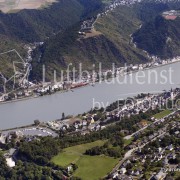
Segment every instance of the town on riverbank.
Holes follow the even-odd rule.
[[[147,70],[148,69],[160,67],[165,65],[169,65],[169,64],[178,62],[180,61],[180,57],[178,57],[166,60],[162,60],[157,57],[153,56],[152,61],[144,64],[135,64],[125,65],[124,67],[120,67],[116,68],[117,67],[112,66],[112,69],[104,70],[101,69],[97,72],[93,71],[88,74],[81,74],[76,76],[71,76],[69,71],[67,74],[63,79],[66,79],[62,82],[40,82],[37,84],[30,83],[28,87],[23,87],[18,90],[14,91],[10,93],[3,94],[0,99],[0,103],[4,103],[18,101],[31,98],[36,98],[41,96],[55,94],[53,93],[60,92],[73,91],[73,88],[74,89],[90,85],[94,86],[96,83],[100,83],[104,81],[108,81],[109,79],[114,78],[121,76],[123,76],[141,71]],[[71,74],[75,74],[72,71]]]
[[[55,165],[62,173],[61,175],[66,178],[74,176],[84,179],[83,171],[87,174],[89,168],[93,173],[88,175],[92,180],[94,172],[97,177],[106,179],[145,178],[152,178],[167,177],[171,176],[178,177],[179,151],[179,146],[180,116],[179,105],[180,89],[177,88],[163,93],[155,94],[150,93],[144,94],[140,94],[134,97],[115,102],[105,108],[93,109],[88,112],[75,117],[71,116],[67,116],[63,113],[61,119],[47,122],[42,122],[35,120],[33,125],[25,127],[1,131],[0,142],[1,150],[7,164],[11,168],[19,167],[18,160],[28,159],[31,152],[37,150],[26,151],[23,146],[26,142],[30,145],[36,142],[41,142],[46,150],[46,138],[52,139],[51,142],[56,142],[53,147],[57,146],[62,148],[63,152],[58,151],[42,162],[43,163],[50,161],[55,164],[49,166],[54,171]],[[99,158],[96,166],[93,169],[93,158]],[[103,162],[110,165],[102,171],[101,166]],[[84,169],[84,165],[80,165],[82,160],[87,165],[88,169]],[[35,162],[32,158],[31,162]],[[96,168],[100,170],[97,172]],[[78,150],[76,153],[76,147]]]
[[[168,64],[173,63],[180,61],[180,57],[176,57],[169,59],[161,59],[155,56],[148,54],[145,50],[144,53],[148,56],[149,62],[142,64],[131,64],[120,67],[114,67],[110,69],[99,68],[99,72],[95,70],[86,74],[77,73],[70,69],[71,64],[68,65],[67,72],[61,79],[64,79],[58,82],[56,79],[56,73],[54,79],[50,82],[45,82],[45,78],[46,77],[42,77],[42,81],[36,81],[30,82],[28,78],[29,74],[32,69],[31,65],[33,57],[33,51],[40,47],[44,45],[44,42],[35,42],[24,46],[27,52],[27,56],[24,60],[18,52],[14,49],[0,54],[5,54],[9,53],[16,52],[21,61],[15,63],[22,63],[24,69],[20,69],[14,66],[15,74],[10,79],[6,79],[4,75],[0,73],[0,77],[2,78],[3,82],[0,94],[0,103],[4,103],[32,98],[35,98],[40,96],[49,95],[58,92],[71,91],[75,88],[83,87],[89,85],[95,85],[95,83],[103,81],[113,77],[120,76],[139,71],[142,71],[146,69],[153,68]],[[141,0],[114,0],[112,1],[106,1],[105,6],[102,11],[97,14],[97,15],[87,19],[82,22],[81,27],[78,33],[80,38],[84,38],[92,32],[95,32],[95,24],[98,18],[105,16],[119,6],[130,6],[141,2]],[[179,16],[179,12],[174,10],[170,10],[172,11],[163,12],[162,16],[166,17],[167,16]],[[9,87],[8,82],[13,78],[17,78],[19,82],[19,87],[15,88],[15,84],[11,85],[13,89]],[[133,40],[132,35],[130,35],[131,42],[136,46],[136,44]],[[45,76],[45,71],[43,75]],[[41,54],[39,58],[41,58]],[[166,0],[163,1],[166,2]]]

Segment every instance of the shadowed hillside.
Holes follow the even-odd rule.
[[[179,37],[180,31],[180,19],[179,17],[174,20],[167,20],[162,17],[163,16],[157,16],[155,20],[147,23],[143,25],[141,29],[137,31],[134,35],[134,41],[137,43],[138,47],[143,49],[147,51],[152,55],[156,55],[162,58],[169,58],[180,55],[180,48],[179,50],[180,44],[180,35]]]
[[[41,66],[34,75],[39,72],[44,63],[48,68],[47,74],[49,75],[53,73],[53,69],[56,69],[58,74],[61,68],[66,68],[69,63],[73,63],[76,67],[81,62],[86,69],[92,69],[92,64],[96,64],[98,68],[97,64],[101,61],[103,68],[108,68],[112,67],[112,63],[115,63],[117,66],[124,65],[124,63],[141,63],[147,61],[145,54],[140,50],[136,49],[131,42],[131,34],[139,28],[140,22],[136,17],[135,13],[132,10],[132,8],[124,7],[119,7],[108,15],[103,17],[99,18],[95,25],[95,30],[88,34],[83,38],[78,36],[78,32],[80,28],[80,23],[63,34],[58,34],[54,37],[49,39],[41,50],[42,54],[41,63],[34,63],[34,67]]]

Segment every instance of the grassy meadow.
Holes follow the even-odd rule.
[[[93,142],[80,145],[73,146],[73,147],[66,148],[60,153],[56,156],[52,158],[52,162],[53,162],[58,165],[65,167],[66,167],[71,163],[75,163],[78,167],[78,168],[73,175],[81,178],[84,180],[97,180],[102,177],[109,173],[118,162],[118,159],[116,159],[102,155],[103,156],[92,156],[84,155],[84,154],[86,150],[96,146],[101,146],[103,145],[105,141],[100,140]]]

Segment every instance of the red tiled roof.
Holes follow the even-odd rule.
[[[178,17],[177,16],[173,15],[167,15],[166,14],[165,19],[170,20],[174,20]]]

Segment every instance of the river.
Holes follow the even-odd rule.
[[[133,96],[143,92],[161,92],[164,90],[169,90],[172,88],[179,87],[180,81],[180,62],[175,63],[167,65],[156,68],[150,70],[146,70],[142,72],[133,73],[132,75],[128,75],[123,77],[118,77],[118,82],[115,78],[115,83],[108,84],[104,82],[98,83],[94,86],[88,86],[71,91],[63,93],[57,93],[52,95],[36,98],[26,100],[3,104],[0,105],[0,129],[4,129],[17,127],[25,125],[32,124],[36,118],[42,121],[46,121],[60,119],[63,111],[67,115],[76,115],[87,111],[93,108],[93,101],[96,102],[96,107],[98,102],[102,104],[107,105],[119,99]]]

